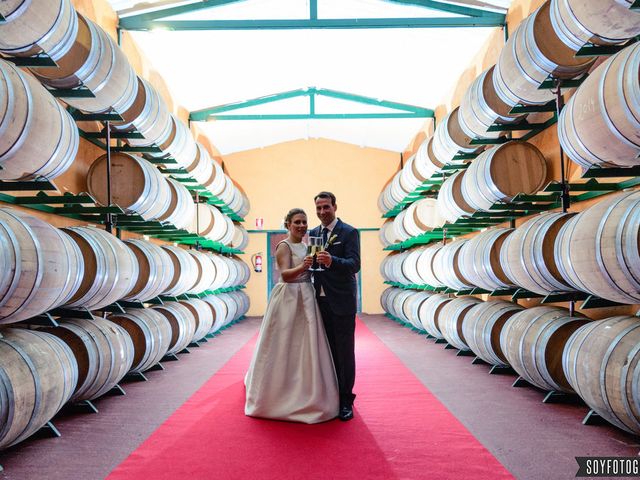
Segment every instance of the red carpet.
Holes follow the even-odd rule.
[[[355,419],[345,423],[338,420],[318,425],[305,425],[248,418],[243,414],[244,394],[243,377],[249,364],[255,340],[246,345],[194,395],[186,402],[109,476],[108,480],[211,479],[359,479],[489,479],[512,478],[509,473],[404,366],[360,320],[357,327],[357,374]]]

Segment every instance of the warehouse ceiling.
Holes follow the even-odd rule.
[[[427,0],[391,1],[373,0],[211,0],[200,2],[109,0],[120,16],[121,26],[132,31],[135,40],[166,82],[176,102],[192,112],[203,111],[215,116],[197,116],[210,120],[198,123],[223,155],[297,139],[328,138],[357,145],[399,152],[405,149],[435,107],[444,102],[480,47],[503,19],[510,0],[470,0],[454,4]],[[424,6],[444,6],[444,12]]]

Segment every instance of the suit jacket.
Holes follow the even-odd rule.
[[[331,311],[337,315],[348,315],[357,313],[357,284],[355,276],[360,269],[360,244],[359,231],[339,219],[329,238],[336,236],[335,240],[328,246],[327,251],[332,255],[332,262],[329,268],[321,272],[314,272],[314,285],[316,289],[316,296],[320,295],[321,287],[324,291]],[[322,226],[318,226],[309,232],[309,236],[321,236]]]

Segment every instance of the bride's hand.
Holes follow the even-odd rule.
[[[312,266],[313,262],[313,256],[306,256],[304,259],[302,264],[304,268],[304,270],[307,270]]]

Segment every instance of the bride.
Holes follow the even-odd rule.
[[[335,371],[321,316],[308,270],[314,259],[306,254],[307,246],[301,241],[307,230],[307,216],[302,209],[295,208],[289,211],[284,221],[289,236],[276,246],[276,259],[281,275],[280,281],[274,288],[263,321],[250,367],[245,379],[246,389],[245,414],[250,416],[306,423],[318,423],[336,418],[339,408],[339,399]]]

